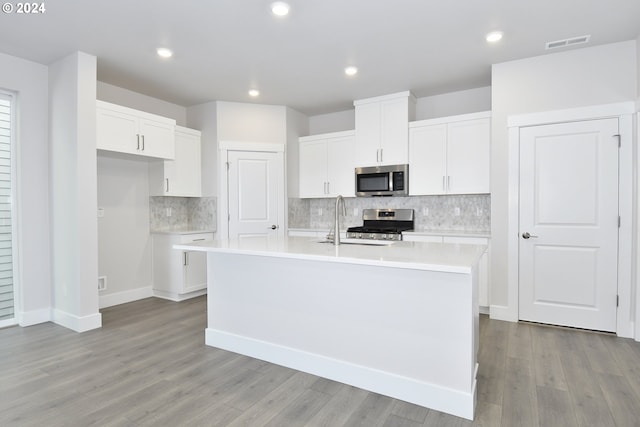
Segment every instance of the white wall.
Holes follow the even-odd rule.
[[[80,332],[101,327],[101,316],[98,310],[97,279],[98,275],[96,201],[96,112],[95,108],[96,78],[96,57],[78,52],[49,65],[50,185],[51,226],[51,242],[53,273],[53,320],[57,323]]]
[[[210,102],[194,106],[187,108],[187,126],[201,131],[201,163],[202,197],[213,197],[217,196],[217,163],[218,159],[217,140],[217,102]]]
[[[187,126],[187,110],[185,107],[145,95],[109,84],[98,81],[96,98],[100,100],[162,116],[175,119],[178,125]]]
[[[471,113],[491,110],[491,87],[487,86],[468,90],[454,92],[421,98],[417,98],[416,109],[416,120],[421,120]]]
[[[309,117],[309,133],[306,135],[300,135],[303,136],[326,133],[353,130],[355,129],[355,109],[349,109],[349,110],[325,114],[313,116]]]
[[[287,136],[286,129],[286,107],[282,106],[252,104],[232,102],[217,102],[217,123],[218,141],[265,143],[285,144]]]
[[[508,193],[509,178],[508,169],[508,142],[507,119],[509,115],[629,101],[636,100],[638,91],[637,86],[636,55],[637,49],[635,40],[619,43],[580,49],[498,64],[492,66],[492,170],[491,177],[492,189],[491,210],[492,226],[491,305],[507,306],[507,261]]]
[[[152,277],[152,258],[150,230],[148,160],[141,158],[113,153],[100,152],[97,159],[98,178],[97,182],[98,196],[98,207],[104,209],[104,216],[98,219],[98,243],[99,275],[107,277],[107,290],[100,292],[101,306],[107,306],[141,298],[151,295]]]
[[[17,212],[16,225],[18,237],[19,252],[14,260],[18,267],[18,275],[16,279],[16,316],[20,325],[26,326],[50,320],[51,294],[51,268],[49,234],[49,169],[48,124],[48,70],[46,66],[0,53],[0,87],[7,90],[17,93],[18,136],[17,153],[17,178],[16,189]]]
[[[307,116],[291,108],[287,108],[286,113],[287,142],[286,145],[286,166],[287,194],[288,198],[299,197],[299,144],[298,140],[300,136],[308,135],[309,129],[309,121]]]

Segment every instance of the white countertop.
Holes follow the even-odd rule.
[[[240,254],[310,260],[336,262],[400,268],[458,273],[469,273],[487,248],[483,245],[428,243],[403,241],[384,246],[353,244],[342,244],[336,247],[331,243],[320,243],[318,239],[306,237],[250,237],[237,240],[217,240],[175,245],[173,248],[182,250]]]

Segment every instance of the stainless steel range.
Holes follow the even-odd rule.
[[[365,209],[363,212],[363,226],[355,227],[351,227],[347,229],[346,237],[351,238],[380,240],[402,240],[402,231],[414,230],[414,209]]]

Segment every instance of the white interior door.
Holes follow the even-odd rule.
[[[239,238],[251,236],[284,234],[284,183],[283,152],[228,151],[228,190],[229,238]]]
[[[618,231],[618,119],[604,119],[521,128],[520,133],[520,181],[519,316],[522,320],[608,331],[616,331]]]

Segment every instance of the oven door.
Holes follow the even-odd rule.
[[[391,195],[392,178],[390,172],[364,172],[360,173],[356,172],[356,196],[376,196]]]

